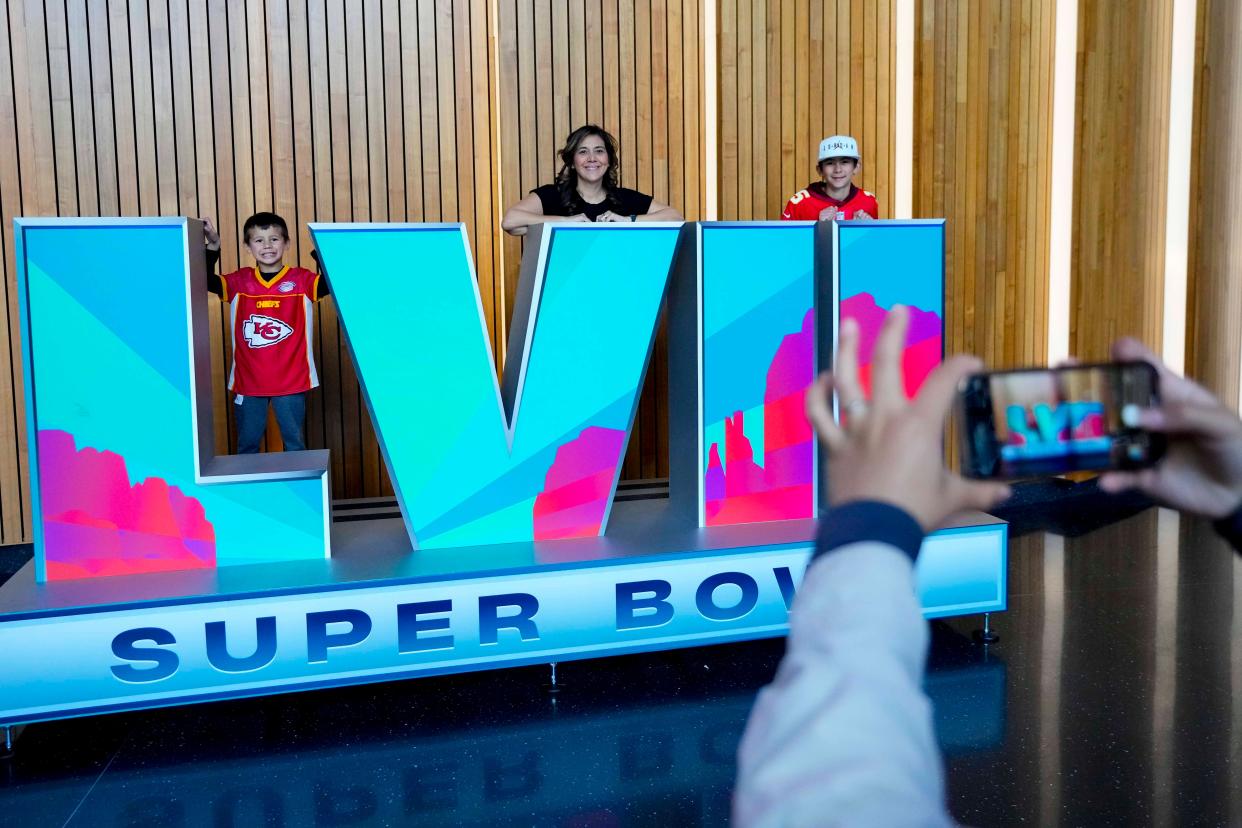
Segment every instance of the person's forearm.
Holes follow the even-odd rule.
[[[223,281],[216,271],[220,255],[218,249],[213,249],[209,247],[205,249],[205,261],[207,276],[207,287],[208,291],[222,298],[224,297],[224,288]]]
[[[327,270],[322,261],[317,248],[312,248],[310,253],[311,257],[315,263],[319,275],[319,279],[316,288],[315,300],[325,298],[331,294],[331,290],[328,278]]]
[[[526,234],[530,226],[548,221],[549,217],[541,213],[537,214],[515,208],[508,210],[502,222],[502,229],[512,235],[519,236]]]
[[[674,208],[670,206],[665,206],[653,212],[636,216],[636,221],[645,221],[649,222],[658,221],[679,221],[683,220],[682,215]]]
[[[912,518],[891,506],[856,503],[825,515],[819,548],[826,551],[813,561],[800,587],[791,616],[787,650],[774,682],[760,693],[739,749],[739,773],[733,815],[738,825],[830,824],[839,821],[862,825],[908,824],[915,814],[922,825],[952,825],[943,803],[943,774],[928,701],[921,688],[929,633],[915,593],[913,561],[923,534]]]

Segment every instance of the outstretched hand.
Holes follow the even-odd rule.
[[[1113,358],[1122,361],[1146,361],[1155,367],[1160,377],[1161,403],[1152,409],[1128,409],[1122,413],[1126,425],[1168,435],[1167,455],[1152,468],[1131,472],[1111,472],[1101,476],[1100,485],[1105,491],[1117,492],[1132,488],[1138,489],[1172,507],[1216,519],[1231,515],[1242,503],[1242,421],[1207,389],[1174,373],[1140,342],[1127,338],[1113,344]]]
[[[853,319],[842,322],[834,372],[822,374],[807,392],[807,414],[830,458],[829,503],[834,506],[857,500],[881,500],[907,511],[926,532],[939,528],[952,514],[969,509],[986,510],[1010,495],[1008,485],[967,480],[944,467],[942,440],[943,427],[960,380],[981,367],[979,359],[956,355],[942,364],[928,377],[914,402],[906,400],[901,364],[908,323],[908,310],[896,305],[885,318],[873,354],[873,400],[866,402],[858,375],[859,329]],[[843,422],[835,422],[829,398],[835,390]]]

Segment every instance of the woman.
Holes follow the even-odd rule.
[[[615,138],[596,125],[585,125],[571,132],[560,154],[562,166],[556,177],[556,183],[538,187],[507,211],[502,222],[503,230],[514,235],[525,235],[529,226],[554,219],[583,222],[678,221],[683,218],[674,208],[657,202],[649,195],[619,186],[619,164]]]

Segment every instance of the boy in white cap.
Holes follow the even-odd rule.
[[[877,202],[873,194],[854,186],[853,179],[861,165],[861,157],[856,140],[849,136],[837,135],[826,138],[820,143],[817,168],[823,180],[811,184],[791,197],[781,217],[786,220],[875,219],[879,214]]]

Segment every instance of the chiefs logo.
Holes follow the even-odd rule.
[[[257,314],[252,314],[243,322],[242,335],[251,348],[261,348],[276,344],[290,336],[293,332],[293,328],[284,321],[263,315]]]

